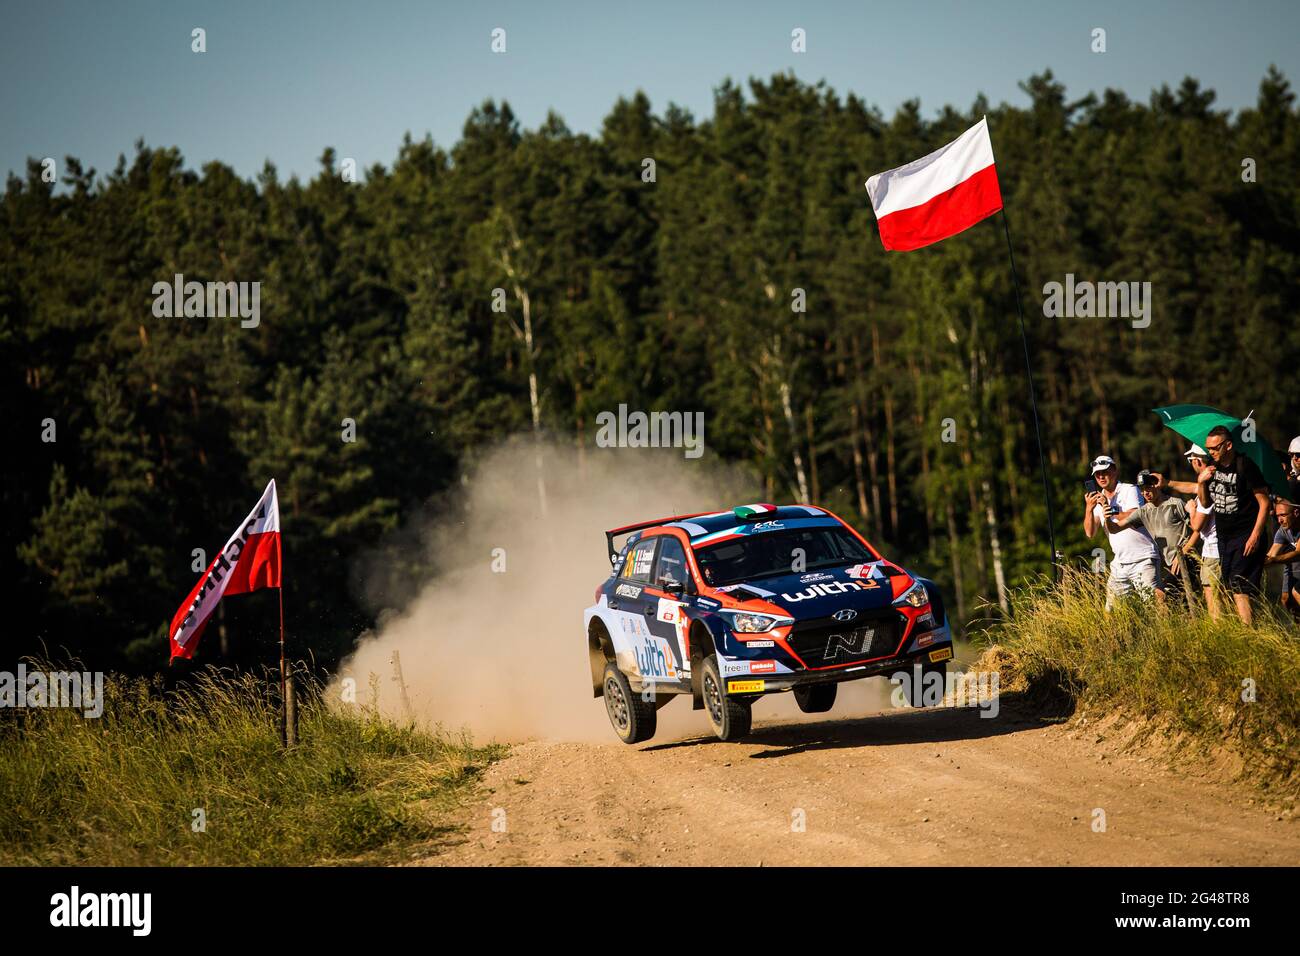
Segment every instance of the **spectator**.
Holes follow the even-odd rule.
[[[1144,470],[1137,476],[1136,486],[1145,503],[1121,519],[1105,518],[1106,530],[1111,534],[1137,526],[1141,526],[1155,543],[1160,559],[1155,587],[1157,599],[1163,606],[1169,593],[1183,591],[1190,603],[1193,595],[1191,578],[1187,574],[1181,546],[1189,535],[1189,518],[1184,500],[1165,496],[1160,475]]]
[[[1165,481],[1162,475],[1157,474],[1162,486],[1178,492],[1191,495],[1186,504],[1186,510],[1189,517],[1191,533],[1184,542],[1181,551],[1186,558],[1194,555],[1197,544],[1201,544],[1201,555],[1197,574],[1211,618],[1218,619],[1220,613],[1219,600],[1219,590],[1221,583],[1217,530],[1212,508],[1202,508],[1197,497],[1199,485],[1195,482]],[[1194,443],[1183,455],[1198,476],[1209,465],[1209,454],[1199,445]],[[1192,566],[1184,564],[1190,575]]]
[[[1246,625],[1252,622],[1251,596],[1258,594],[1266,550],[1263,543],[1263,529],[1268,513],[1268,495],[1266,482],[1254,462],[1237,453],[1230,432],[1223,425],[1210,430],[1204,446],[1213,461],[1198,476],[1198,499],[1203,507],[1213,508],[1219,541],[1221,571],[1224,582],[1232,594],[1238,615]]]
[[[1107,517],[1118,523],[1129,517],[1143,503],[1135,485],[1119,482],[1117,466],[1111,457],[1101,455],[1091,463],[1091,472],[1099,490],[1085,494],[1084,532],[1091,539],[1101,527],[1107,529],[1113,556],[1109,571],[1106,605],[1108,611],[1113,605],[1115,597],[1135,592],[1145,596],[1153,592],[1156,586],[1158,553],[1150,536],[1144,528],[1123,528],[1112,532],[1106,527]]]
[[[1300,435],[1291,440],[1288,450],[1289,458],[1289,466],[1287,476],[1289,491],[1288,497],[1292,503],[1300,503]]]
[[[1274,511],[1279,527],[1274,536],[1272,545],[1266,558],[1266,564],[1281,564],[1283,569],[1281,595],[1282,606],[1294,615],[1300,616],[1300,508],[1285,500],[1279,499],[1274,504]]]

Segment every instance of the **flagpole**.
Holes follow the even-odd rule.
[[[1008,249],[1010,265],[1015,289],[1022,342],[1030,395],[1033,420],[1046,508],[1053,579],[1057,577],[1058,568],[1054,529],[1053,509],[1042,441],[1037,403],[1027,338],[1020,285],[1014,259],[1014,254],[1004,205],[1001,214]]]
[[[282,712],[282,721],[285,721],[283,733],[287,742],[288,737],[286,683],[285,646],[285,638],[283,600],[283,580],[277,589],[279,598],[280,634],[280,681]]]

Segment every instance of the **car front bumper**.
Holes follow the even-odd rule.
[[[750,662],[731,660],[723,660],[725,690],[728,695],[746,697],[791,691],[798,687],[846,682],[873,676],[891,675],[900,671],[909,671],[917,664],[936,664],[954,659],[954,650],[951,637],[947,636],[942,642],[930,642],[924,647],[886,658],[844,667],[793,671],[784,673],[737,673]]]

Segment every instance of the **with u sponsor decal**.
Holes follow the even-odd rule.
[[[817,597],[841,594],[850,591],[859,591],[879,587],[876,582],[868,580],[860,581],[831,582],[812,585],[808,588],[794,594],[782,593],[781,597],[790,602],[796,602]]]
[[[638,668],[641,675],[645,677],[662,677],[676,679],[676,672],[671,651],[664,647],[661,641],[653,639],[643,640],[635,650]]]

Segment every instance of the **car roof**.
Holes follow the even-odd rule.
[[[688,536],[692,545],[707,543],[727,537],[747,534],[755,530],[774,530],[770,524],[777,521],[785,528],[830,527],[841,526],[841,522],[822,509],[811,506],[782,506],[756,520],[752,518],[741,521],[733,511],[723,511],[669,522],[659,527],[682,529]]]

